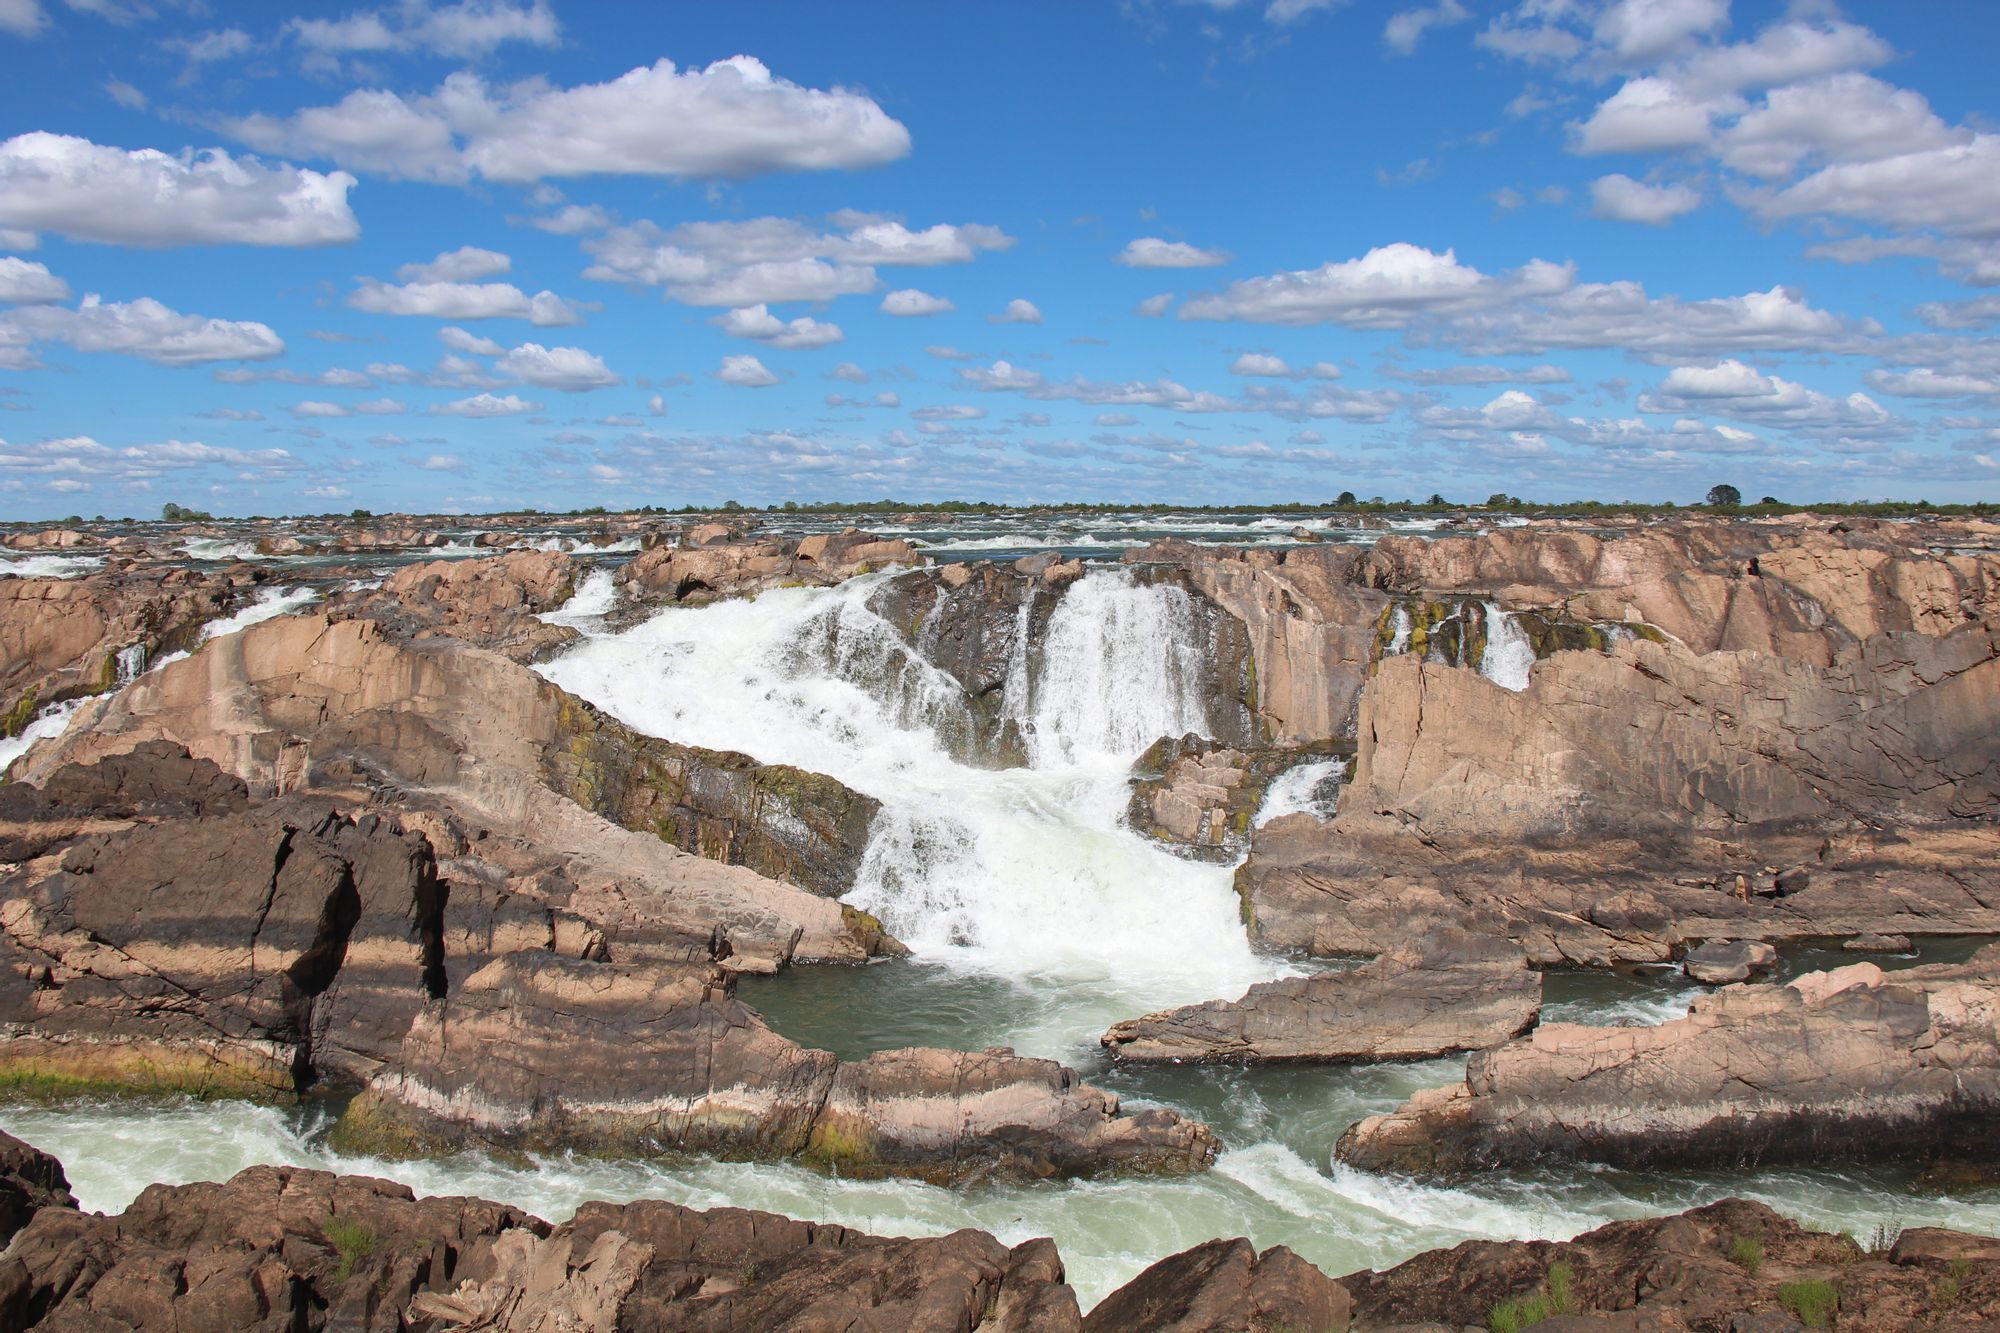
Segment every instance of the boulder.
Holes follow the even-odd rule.
[[[859,574],[897,565],[921,563],[913,545],[901,539],[885,539],[853,528],[797,539],[745,539],[721,524],[704,524],[692,529],[681,546],[650,548],[623,567],[617,576],[620,585],[647,603],[703,603],[726,597],[750,596],[775,586],[832,585]]]
[[[1743,982],[1755,976],[1766,975],[1775,970],[1778,962],[1778,951],[1769,944],[1758,941],[1724,941],[1708,941],[1689,952],[1683,962],[1683,970],[1691,979],[1710,985],[1724,985]]]
[[[393,573],[380,589],[349,594],[340,601],[335,613],[342,616],[364,615],[395,625],[407,636],[441,632],[524,663],[542,658],[581,637],[575,629],[542,621],[542,614],[560,609],[571,598],[586,568],[561,553],[524,550],[491,557],[437,561],[407,566]]]
[[[1282,1245],[1258,1253],[1247,1239],[1213,1240],[1155,1263],[1094,1308],[1083,1322],[1084,1333],[1284,1333],[1288,1330],[1335,1330],[1349,1327],[1351,1302],[1346,1289]]]
[[[1869,933],[1855,936],[1842,942],[1842,949],[1849,952],[1870,953],[1907,953],[1911,948],[1911,941],[1907,936],[1901,935]]]
[[[194,818],[237,811],[248,805],[246,785],[210,761],[193,759],[182,746],[157,740],[91,764],[72,764],[56,770],[39,788],[19,781],[0,784],[0,862],[26,861],[87,833],[113,831],[134,822]]]
[[[62,1165],[56,1158],[10,1135],[0,1132],[0,1248],[4,1246],[44,1208],[73,1209],[77,1206]]]
[[[1523,1039],[1471,1057],[1463,1084],[1422,1091],[1393,1113],[1370,1117],[1343,1134],[1335,1155],[1358,1167],[1444,1176],[1547,1159],[1599,1161],[1625,1167],[1660,1169],[1844,1161],[1926,1161],[1942,1153],[1991,1158],[2000,1140],[2000,944],[1961,964],[1935,965],[1886,974],[1869,962],[1802,976],[1785,985],[1739,985],[1695,998],[1685,1018],[1647,1028],[1545,1024]]]
[[[1520,947],[1504,939],[1443,929],[1419,940],[1400,944],[1373,961],[1350,970],[1285,978],[1256,985],[1240,1000],[1207,1002],[1119,1023],[1100,1041],[1115,1058],[1136,1061],[1338,1062],[1393,1059],[1426,1059],[1455,1052],[1498,1046],[1532,1026],[1540,1013],[1541,977],[1528,969]]]

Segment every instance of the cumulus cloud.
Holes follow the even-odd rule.
[[[1657,59],[1687,47],[1695,37],[1725,27],[1729,20],[1730,0],[1617,0],[1602,11],[1595,23],[1595,36],[1619,59],[1635,62]]]
[[[715,373],[715,379],[735,386],[749,388],[766,387],[779,383],[779,377],[766,368],[755,355],[726,355]]]
[[[1160,293],[1142,300],[1134,307],[1134,313],[1145,318],[1162,318],[1173,303],[1174,293]]]
[[[1360,328],[1402,328],[1422,316],[1467,312],[1528,298],[1559,294],[1573,285],[1572,268],[1537,259],[1503,276],[1490,276],[1457,261],[1454,250],[1440,254],[1401,242],[1374,249],[1360,258],[1309,269],[1243,280],[1218,293],[1192,298],[1180,309],[1182,319],[1230,319],[1292,325],[1331,323]]]
[[[1402,55],[1410,55],[1414,53],[1424,33],[1431,28],[1449,26],[1469,20],[1473,14],[1458,0],[1441,0],[1437,4],[1412,8],[1395,13],[1384,26],[1384,42],[1391,50]]]
[[[401,282],[470,282],[508,272],[511,268],[511,258],[505,254],[468,245],[444,252],[427,262],[403,264],[396,272]]]
[[[505,349],[496,341],[454,326],[447,326],[439,331],[439,340],[447,347],[455,351],[477,356],[494,357],[501,356]]]
[[[1229,367],[1231,373],[1249,377],[1308,379],[1338,379],[1341,375],[1339,368],[1328,362],[1318,362],[1308,366],[1293,367],[1280,357],[1266,353],[1244,353],[1234,358]]]
[[[557,45],[561,26],[544,0],[512,5],[504,0],[470,0],[435,7],[422,0],[407,0],[396,8],[351,12],[338,19],[293,19],[284,26],[285,35],[309,52],[323,56],[422,52],[457,58],[479,58],[510,41],[545,47]]]
[[[430,409],[430,414],[477,418],[491,418],[535,413],[542,410],[542,403],[524,400],[513,394],[499,396],[484,392],[473,396],[434,406]]]
[[[433,95],[406,98],[384,90],[359,90],[331,106],[309,108],[287,118],[257,115],[230,122],[230,133],[261,150],[325,157],[345,166],[392,176],[455,182],[477,177],[521,185],[548,178],[612,174],[697,178],[743,178],[768,172],[870,167],[896,160],[910,151],[909,132],[867,96],[844,89],[812,90],[778,77],[754,57],[738,56],[684,71],[665,58],[607,82],[560,89],[535,80],[496,89],[471,72],[454,73]]]
[[[582,322],[581,312],[571,303],[547,290],[529,296],[510,283],[415,282],[396,285],[365,277],[346,302],[350,307],[371,313],[456,320],[499,318],[524,319],[539,327],[573,326]]]
[[[1736,296],[1686,302],[1675,297],[1650,298],[1638,282],[1581,285],[1550,298],[1454,316],[1447,326],[1450,338],[1475,355],[1536,355],[1552,349],[1620,348],[1651,358],[1709,357],[1747,351],[1860,350],[1863,342],[1882,332],[1874,322],[1851,320],[1811,306],[1800,293],[1783,287]]]
[[[1597,108],[1589,118],[1573,127],[1575,151],[1587,155],[1660,152],[1705,145],[1711,137],[1714,117],[1733,106],[1694,98],[1670,80],[1650,76],[1631,79]]]
[[[1016,298],[1008,303],[1002,312],[988,317],[989,322],[999,324],[1026,324],[1039,325],[1043,323],[1043,314],[1034,303],[1022,298]]]
[[[713,321],[726,332],[734,336],[760,341],[770,346],[788,349],[809,349],[827,346],[844,340],[844,334],[837,325],[803,316],[786,321],[770,313],[766,305],[760,304],[732,310]]]
[[[919,317],[937,315],[955,310],[954,304],[947,299],[928,294],[918,289],[901,289],[888,293],[884,298],[880,307],[885,314],[901,317]]]
[[[0,303],[34,304],[67,300],[71,290],[66,281],[50,272],[45,265],[11,256],[0,256]]]
[[[738,307],[794,301],[822,301],[875,290],[879,266],[933,266],[970,261],[983,251],[1005,250],[1015,242],[1000,229],[980,224],[937,224],[921,230],[864,215],[841,215],[842,230],[824,231],[793,219],[765,217],[735,222],[698,222],[666,230],[647,220],[612,229],[584,243],[595,262],[584,271],[590,279],[664,287],[672,298],[693,305]]]
[[[581,348],[569,347],[548,348],[536,343],[526,343],[511,350],[495,364],[495,371],[504,378],[565,392],[578,392],[607,387],[622,382],[622,378],[609,370],[600,357]]]
[[[148,247],[224,244],[310,246],[353,242],[361,230],[346,198],[356,179],[344,172],[321,173],[280,164],[268,166],[251,157],[234,157],[218,148],[175,156],[151,149],[123,150],[76,137],[37,131],[0,142],[0,226],[32,232],[49,231],[77,240]]]
[[[108,484],[142,484],[173,474],[211,467],[228,469],[238,479],[274,482],[301,471],[304,463],[284,449],[245,450],[213,446],[197,441],[172,440],[119,447],[105,444],[89,436],[69,436],[16,445],[0,439],[0,472],[32,479],[35,485],[62,492],[77,492]]]
[[[1924,366],[1905,373],[1895,373],[1879,370],[1870,371],[1866,377],[1870,385],[1882,392],[1901,397],[1941,399],[2000,396],[2000,373],[1985,375],[1958,373],[1943,373]]]
[[[1766,375],[1737,360],[1727,359],[1712,366],[1679,366],[1671,370],[1653,393],[1640,396],[1640,412],[1662,414],[1699,413],[1728,416],[1782,429],[1832,433],[1850,437],[1900,433],[1907,427],[1867,395],[1858,392],[1841,397],[1827,395],[1776,375]]]
[[[0,31],[24,38],[32,38],[38,35],[47,22],[38,0],[0,0]]]
[[[1699,191],[1682,184],[1648,185],[1621,173],[1614,173],[1593,181],[1591,189],[1593,215],[1603,219],[1664,227],[1674,219],[1700,206],[1702,199]]]
[[[1115,262],[1128,267],[1154,269],[1176,269],[1214,267],[1228,262],[1230,257],[1226,252],[1202,249],[1186,242],[1170,241],[1153,237],[1145,237],[1130,241],[1116,257]]]
[[[32,364],[22,353],[37,342],[61,342],[81,352],[125,354],[171,367],[227,360],[262,360],[282,355],[285,343],[266,324],[250,321],[233,321],[182,314],[148,297],[129,302],[106,302],[91,293],[75,308],[52,305],[25,306],[0,314],[0,364],[5,364],[11,346],[16,366]]]

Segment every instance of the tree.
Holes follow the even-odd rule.
[[[1775,497],[1767,495],[1760,499],[1759,504],[1767,506],[1775,506],[1781,503]]]
[[[197,522],[212,521],[212,515],[206,512],[190,509],[173,502],[169,502],[162,507],[162,520],[168,522]]]
[[[1707,507],[1722,509],[1738,508],[1741,502],[1741,491],[1736,487],[1725,482],[1711,487],[1706,496]]]
[[[1440,493],[1434,492],[1425,503],[1427,508],[1436,509],[1441,509],[1450,507],[1448,503]]]
[[[1506,508],[1519,503],[1503,491],[1491,494],[1486,502],[1486,507],[1493,509]]]
[[[1343,491],[1337,497],[1335,503],[1336,507],[1353,507],[1358,501],[1353,491]]]

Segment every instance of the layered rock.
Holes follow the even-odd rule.
[[[1753,651],[1700,654],[1635,638],[1608,654],[1563,652],[1537,666],[1526,691],[1506,691],[1470,673],[1404,657],[1383,660],[1363,699],[1355,774],[1330,827],[1283,820],[1261,835],[1237,882],[1259,937],[1271,946],[1334,956],[1370,952],[1381,939],[1458,923],[1519,939],[1539,965],[1670,960],[1687,941],[1948,931],[2000,932],[2000,834],[1989,820],[2000,784],[2000,668],[1993,629],[1977,623],[1945,635],[1887,634],[1865,641],[1823,669]]]
[[[320,1075],[358,1074],[387,1058],[427,998],[441,990],[443,897],[428,842],[376,816],[346,819],[323,802],[297,797],[247,812],[153,825],[80,839],[64,854],[12,876],[0,911],[0,1072],[13,1085],[287,1098]]]
[[[1652,1027],[1543,1026],[1524,1039],[1471,1057],[1464,1084],[1423,1091],[1392,1114],[1367,1118],[1342,1137],[1337,1157],[1360,1167],[1446,1175],[1544,1159],[1585,1159],[1638,1168],[1873,1160],[1927,1160],[1943,1151],[1976,1157],[2000,1144],[2000,946],[1990,946],[1968,963],[1930,966],[1886,974],[1869,962],[1805,976],[1783,986],[1737,986],[1694,999],[1686,1018]]]
[[[1519,948],[1504,940],[1447,929],[1398,946],[1367,964],[1345,971],[1296,976],[1255,985],[1240,1000],[1206,1002],[1119,1023],[1102,1036],[1103,1047],[1120,1060],[1192,1062],[1331,1062],[1430,1058],[1454,1052],[1498,1046],[1532,1026],[1540,1013],[1541,978],[1529,970]]]
[[[113,832],[137,822],[195,818],[238,811],[248,804],[247,786],[209,761],[193,759],[182,746],[156,740],[93,764],[72,764],[58,769],[39,787],[17,782],[0,784],[0,862],[23,862],[89,833]]]
[[[537,551],[517,551],[489,558],[442,560],[402,568],[389,577],[380,589],[344,598],[339,613],[390,621],[412,636],[441,632],[524,663],[543,657],[580,637],[575,629],[542,621],[541,615],[561,608],[573,595],[584,571],[567,555]]]
[[[1218,862],[1234,862],[1248,846],[1253,822],[1274,779],[1297,764],[1331,751],[1260,747],[1250,752],[1193,735],[1161,739],[1134,763],[1133,793],[1126,817],[1134,829],[1189,855]]]
[[[823,890],[845,891],[836,877],[861,854],[872,803],[817,775],[757,768],[738,756],[718,756],[638,736],[515,663],[445,637],[405,642],[378,621],[314,615],[270,621],[212,643],[191,659],[165,665],[106,703],[90,705],[68,734],[22,761],[15,776],[38,782],[63,764],[124,753],[150,741],[169,740],[244,780],[253,798],[307,788],[446,811],[472,843],[496,836],[533,850],[541,864],[621,913],[682,925],[684,934],[704,939],[719,925],[731,935],[735,965],[768,969],[794,957],[858,960],[880,946],[880,926],[835,902],[739,866],[697,859],[662,839],[684,834],[692,848],[794,875]],[[629,819],[630,831],[605,815]]]
[[[682,547],[654,547],[632,560],[617,575],[621,586],[648,602],[697,604],[722,598],[751,595],[773,587],[834,584],[860,573],[919,561],[914,549],[906,540],[881,538],[853,528],[799,539],[739,540],[732,530],[716,525],[717,531],[692,530]]]
[[[523,952],[499,958],[418,1017],[397,1055],[344,1114],[335,1138],[350,1150],[396,1154],[452,1150],[468,1142],[531,1150],[566,1149],[632,1155],[685,1152],[757,1160],[797,1157],[851,1176],[909,1175],[935,1181],[1201,1170],[1213,1159],[1218,1145],[1205,1127],[1164,1110],[1122,1116],[1118,1101],[1054,1062],[994,1051],[973,1054],[927,1049],[886,1052],[849,1065],[780,1037],[735,996],[730,975],[707,967],[628,967]]]

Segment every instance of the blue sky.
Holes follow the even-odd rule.
[[[1989,69],[2000,10],[1982,0],[1840,7],[1815,0],[1127,0],[1123,3],[595,5],[575,0],[418,0],[286,7],[183,0],[0,0],[0,518],[154,514],[167,500],[230,514],[912,498],[1232,502],[1419,496],[1693,500],[1723,480],[1752,497],[1994,499],[2000,483],[2000,149]]]

